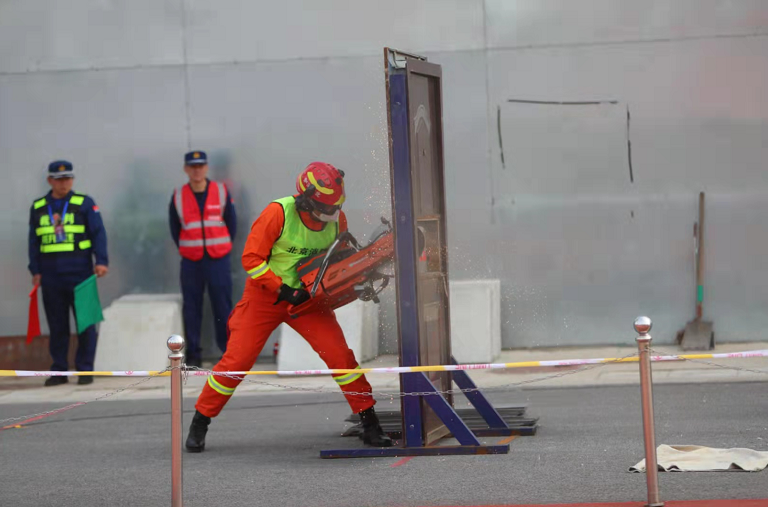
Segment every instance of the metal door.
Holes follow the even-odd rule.
[[[451,364],[447,251],[446,245],[442,108],[441,67],[424,61],[410,59],[406,66],[408,97],[413,213],[417,238],[417,293],[419,317],[419,341],[420,361],[422,365]],[[423,400],[422,407],[424,415],[424,437],[427,445],[448,433],[447,429]],[[427,375],[439,391],[451,390],[451,378],[449,372],[432,372]],[[451,395],[444,395],[451,405],[452,399]]]
[[[426,62],[425,58],[385,48],[385,66],[387,70],[387,96],[395,236],[400,360],[402,366],[450,364],[449,296],[448,291],[443,170],[442,98],[440,66]],[[448,429],[427,404],[423,397],[407,396],[402,399],[403,429],[406,447],[429,445],[448,433]],[[428,373],[428,378],[438,391],[448,391],[451,386],[451,378],[448,372]],[[405,392],[420,392],[418,373],[401,375],[401,389]],[[442,395],[451,406],[453,402],[451,395]]]

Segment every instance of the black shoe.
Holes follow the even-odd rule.
[[[64,384],[68,383],[68,377],[64,376],[52,376],[45,381],[44,386],[55,386]]]
[[[372,407],[359,413],[363,428],[362,439],[365,444],[375,447],[389,447],[393,445],[393,442],[391,438],[385,434],[381,427],[377,415]]]
[[[189,453],[190,452],[198,453],[203,451],[205,447],[205,438],[211,419],[196,411],[191,423],[188,436],[186,442],[186,447]]]
[[[78,377],[78,385],[85,385],[92,384],[93,382],[93,376],[91,375],[83,375]]]

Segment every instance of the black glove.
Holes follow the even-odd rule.
[[[286,301],[295,306],[303,303],[310,299],[310,295],[306,290],[293,288],[285,284],[280,287],[279,295],[275,305],[282,301]]]

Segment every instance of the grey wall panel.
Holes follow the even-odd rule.
[[[645,40],[696,38],[708,36],[745,35],[768,32],[768,4],[761,0],[646,0],[641,2],[629,0],[486,0],[487,32],[487,47],[494,48],[583,44]]]
[[[487,221],[490,217],[489,180],[489,169],[486,74],[486,58],[484,50],[454,53],[426,53],[428,60],[441,64],[443,75],[443,121],[444,127],[446,195],[448,208],[449,225],[455,222],[457,228],[469,218]],[[450,236],[461,232],[451,227]]]
[[[367,55],[381,55],[383,46],[402,47],[414,52],[480,49],[484,47],[483,1],[479,0],[397,0],[390,2],[356,2],[348,0],[337,0],[322,2],[308,2],[301,0],[289,0],[280,2],[229,0],[187,0],[188,54],[190,63],[204,63],[311,58],[344,57]]]
[[[764,340],[768,326],[768,314],[765,310],[768,299],[768,238],[768,193],[765,188],[756,191],[724,194],[707,194],[704,243],[704,293],[703,312],[706,319],[713,321],[717,340],[754,341]]]
[[[768,51],[768,38],[758,37],[674,43],[505,51],[492,51],[489,56],[489,125],[495,125],[494,110],[501,107],[501,132],[506,162],[502,167],[498,142],[491,142],[494,199],[493,234],[518,238],[509,248],[518,262],[499,269],[510,282],[503,289],[516,310],[509,310],[515,324],[505,326],[504,346],[555,345],[567,343],[614,343],[637,312],[654,315],[656,336],[667,343],[692,315],[694,301],[692,227],[696,217],[696,195],[703,189],[715,200],[709,215],[707,251],[712,253],[706,269],[709,316],[718,316],[729,327],[719,327],[718,340],[739,340],[761,334],[762,317],[745,318],[743,312],[728,312],[729,301],[752,301],[744,309],[768,304],[762,290],[746,291],[740,281],[747,277],[765,282],[753,262],[729,262],[728,257],[759,259],[768,246],[761,237],[731,232],[755,223],[736,210],[744,192],[762,194],[768,185],[765,171],[768,107],[758,91],[766,85],[768,68],[760,55]],[[617,106],[553,106],[508,103],[509,98],[558,101],[619,100]],[[634,184],[628,178],[625,123],[621,117],[624,108],[630,108]],[[763,201],[751,199],[749,209],[759,217],[765,212]],[[730,195],[729,205],[720,205],[718,194]],[[639,249],[644,255],[626,255],[628,246]],[[637,238],[647,238],[648,246],[643,248]]]
[[[68,0],[64,2],[53,0],[6,0],[0,3],[0,72],[25,72],[43,70],[67,70],[183,63],[182,0]]]
[[[452,279],[501,278],[504,347],[632,343],[631,320],[641,312],[654,317],[656,340],[668,343],[692,315],[694,306],[692,231],[699,189],[708,193],[704,312],[715,321],[718,340],[762,339],[766,302],[764,215],[768,212],[767,134],[768,45],[766,3],[683,0],[676,2],[588,1],[576,3],[560,0],[441,2],[429,0],[381,5],[337,0],[322,5],[295,0],[285,3],[195,0],[104,2],[78,0],[68,3],[11,1],[0,3],[0,168],[14,175],[1,193],[0,208],[11,218],[1,232],[20,240],[0,243],[0,264],[6,274],[0,320],[3,335],[23,333],[26,313],[26,221],[30,200],[46,191],[43,170],[50,158],[69,157],[79,170],[77,188],[96,197],[109,229],[113,272],[101,284],[105,304],[121,293],[178,291],[178,256],[167,233],[167,205],[172,187],[184,181],[180,158],[188,144],[209,151],[213,177],[227,181],[235,195],[241,226],[235,251],[241,251],[249,225],[270,199],[292,192],[296,174],[309,160],[325,159],[348,171],[350,229],[363,238],[389,210],[389,172],[381,49],[386,45],[424,54],[443,66],[450,266]],[[382,349],[394,351],[396,329],[391,290],[382,301]],[[618,103],[584,108],[510,103],[508,99],[555,101],[614,100]],[[626,109],[631,110],[633,181],[629,179],[626,143]],[[237,293],[245,280],[237,255],[232,259]],[[82,69],[147,66],[158,68],[95,72]],[[499,131],[506,156],[502,166]],[[185,50],[192,66],[183,69]]]
[[[48,190],[45,175],[48,162],[59,157],[73,161],[76,173],[75,189],[93,196],[100,208],[108,230],[111,273],[99,283],[104,304],[108,304],[114,297],[131,292],[158,292],[178,289],[175,255],[169,237],[167,221],[167,205],[173,185],[179,182],[180,162],[186,146],[184,99],[177,91],[184,89],[181,68],[113,71],[24,74],[0,77],[0,152],[4,153],[0,166],[1,174],[13,174],[2,191],[0,210],[11,219],[2,226],[3,237],[15,239],[0,242],[0,267],[4,274],[0,323],[3,334],[22,334],[26,326],[26,293],[30,279],[27,269],[27,223],[30,203]]]
[[[539,119],[532,125],[530,114],[543,115],[552,108],[515,106],[506,101],[511,98],[546,100],[570,100],[617,99],[632,112],[630,135],[632,141],[635,188],[644,191],[688,192],[692,185],[712,191],[748,190],[768,186],[768,174],[762,169],[768,153],[768,131],[764,128],[768,113],[768,101],[762,100],[762,91],[768,84],[768,64],[762,56],[768,49],[768,36],[749,39],[726,39],[669,44],[660,43],[629,46],[492,52],[489,57],[490,113],[502,106],[503,145],[527,139],[524,133],[527,128],[548,128],[552,124]],[[494,173],[531,174],[536,168],[516,168],[515,164],[531,163],[531,155],[511,153],[507,169],[502,169],[498,137],[491,145]],[[610,149],[626,134],[626,126],[616,122]],[[512,182],[520,191],[531,190],[527,179],[520,177]],[[574,106],[562,106],[563,123],[574,115]],[[532,145],[532,152],[554,148],[544,145]],[[561,141],[555,148],[562,152],[565,148]]]
[[[504,163],[494,176],[494,195],[501,201],[515,194],[608,194],[627,191],[631,186],[626,135],[626,103],[610,104],[561,105],[501,102],[499,106],[496,137],[501,136]]]
[[[497,222],[490,232],[502,240],[485,242],[491,257],[488,272],[502,273],[503,338],[505,347],[558,346],[594,343],[615,344],[626,343],[631,334],[631,323],[637,313],[653,315],[656,339],[668,343],[693,309],[692,258],[690,232],[695,206],[694,196],[626,196],[622,199],[578,198],[520,195],[511,204],[498,206],[496,210]]]
[[[388,158],[386,147],[386,114],[383,106],[384,84],[380,57],[190,67],[191,113],[191,136],[193,145],[228,151],[229,166],[227,176],[237,182],[248,196],[248,207],[241,211],[243,221],[250,223],[270,200],[295,192],[295,177],[312,160],[329,161],[347,172],[347,202],[344,207],[350,215],[351,224],[358,230],[376,221],[381,213],[389,213]],[[308,75],[312,85],[307,86]]]

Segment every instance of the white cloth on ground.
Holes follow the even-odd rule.
[[[743,471],[758,472],[768,467],[768,452],[742,448],[723,449],[692,445],[666,445],[662,444],[657,447],[657,462],[659,471]],[[629,468],[629,472],[646,472],[645,458],[635,465]]]

